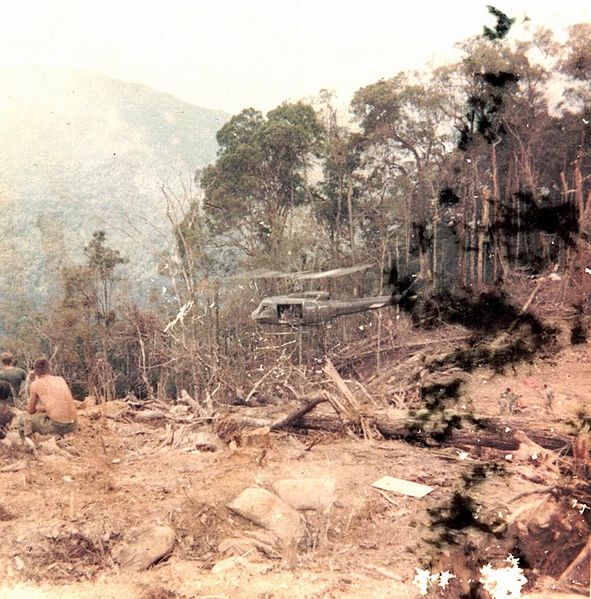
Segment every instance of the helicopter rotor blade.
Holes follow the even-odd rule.
[[[369,269],[373,264],[365,264],[357,266],[340,268],[322,272],[312,273],[301,273],[295,274],[294,279],[297,280],[311,280],[344,276]]]
[[[287,278],[292,276],[291,274],[278,271],[268,270],[257,270],[239,274],[236,278],[244,278],[253,280],[260,279],[272,279]]]
[[[371,263],[362,265],[335,269],[327,271],[316,272],[304,271],[292,273],[285,273],[280,271],[268,270],[257,270],[239,274],[239,277],[253,280],[258,279],[275,279],[284,278],[298,281],[305,280],[314,280],[326,278],[331,278],[343,276],[366,270],[373,266]]]

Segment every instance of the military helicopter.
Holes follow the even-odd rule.
[[[250,317],[260,324],[275,325],[296,325],[303,326],[320,324],[326,322],[335,317],[376,309],[395,303],[392,296],[373,297],[347,300],[331,300],[328,292],[316,292],[312,291],[264,298]]]
[[[345,300],[339,300],[331,299],[329,293],[325,291],[314,291],[302,292],[264,298],[252,313],[251,318],[260,324],[271,325],[305,326],[322,324],[336,317],[382,308],[386,306],[398,304],[408,294],[410,287],[401,294]],[[337,269],[323,273],[299,274],[293,277],[298,280],[336,276],[340,276],[368,268],[370,264],[356,267]],[[275,277],[282,273],[274,273]],[[272,276],[268,274],[262,276]]]

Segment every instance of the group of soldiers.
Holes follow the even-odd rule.
[[[513,415],[517,409],[522,408],[519,401],[521,396],[513,391],[511,388],[506,388],[506,390],[502,391],[499,403],[499,413],[502,414],[508,412]],[[544,408],[549,412],[553,411],[554,391],[545,384],[542,387],[544,398]]]
[[[52,375],[49,359],[42,357],[36,359],[32,371],[27,372],[14,364],[14,357],[8,352],[0,353],[0,439],[5,437],[15,416],[19,413],[18,427],[21,438],[32,433],[65,435],[77,429],[77,416],[76,405],[66,381],[61,377]]]

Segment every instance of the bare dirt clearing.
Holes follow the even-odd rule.
[[[523,595],[551,597],[560,592],[589,594],[589,558],[574,563],[586,544],[589,532],[587,474],[588,448],[574,460],[571,445],[537,451],[522,441],[513,451],[475,444],[454,445],[454,434],[442,441],[417,442],[300,428],[269,431],[244,427],[232,429],[229,422],[274,420],[296,409],[296,404],[255,407],[225,406],[223,419],[200,419],[177,407],[163,418],[156,415],[139,417],[124,401],[80,409],[80,431],[63,439],[35,436],[33,447],[24,447],[14,431],[0,445],[1,597],[97,598],[125,596],[129,599],[222,598],[269,599],[273,598],[418,597],[420,589],[413,581],[419,568],[456,575],[446,587],[430,586],[429,595],[440,597],[489,596],[477,586],[480,568],[488,563],[501,568],[510,553],[517,556],[528,580]],[[588,423],[576,415],[591,408],[591,363],[587,346],[566,349],[550,359],[516,367],[500,375],[483,366],[466,375],[455,412],[493,417],[511,440],[516,429],[537,431],[550,439],[587,439]],[[227,507],[247,488],[263,489],[278,497],[281,481],[308,481],[317,509],[298,509],[302,532],[273,528],[279,515],[270,509],[268,527]],[[427,485],[434,490],[421,498],[379,490],[371,485],[385,475]],[[393,413],[398,399],[383,402],[384,391],[390,366],[384,365],[384,375],[366,383],[360,401]],[[157,549],[157,532],[173,530],[172,542],[148,567],[137,567],[137,554]],[[519,413],[499,415],[499,394],[509,386],[521,395]],[[543,383],[555,390],[554,413],[544,411]],[[308,415],[334,415],[333,407],[325,401]],[[455,433],[479,434],[463,424]],[[347,385],[357,393],[359,385],[347,380]]]

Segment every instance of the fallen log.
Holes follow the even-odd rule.
[[[548,433],[545,429],[535,429],[535,422],[515,417],[479,417],[467,412],[459,412],[452,410],[425,410],[391,409],[387,410],[372,410],[362,416],[371,423],[385,439],[396,439],[430,445],[438,444],[449,445],[460,448],[487,447],[510,452],[516,451],[521,443],[514,437],[514,432],[518,430],[524,431],[530,439],[545,449],[554,450],[569,449],[573,439],[565,432]],[[256,416],[252,415],[253,409],[248,409],[248,415],[242,413],[233,415],[239,426],[244,428],[268,426],[272,431],[288,428],[318,430],[330,432],[343,432],[345,428],[342,419],[325,396],[321,395],[312,398],[302,406],[284,416],[269,419],[262,409],[257,411]]]
[[[135,420],[141,422],[151,422],[166,419],[172,419],[172,416],[160,410],[142,410],[144,411],[133,412],[132,415]]]
[[[516,452],[520,446],[520,438],[514,433],[524,430],[528,438],[546,450],[563,451],[565,455],[572,453],[571,447],[575,439],[565,430],[548,433],[546,428],[536,428],[536,422],[519,417],[479,417],[464,411],[431,409],[411,410],[406,409],[366,410],[359,414],[358,423],[345,422],[333,405],[332,396],[325,391],[320,394],[306,399],[304,404],[284,415],[278,415],[276,409],[270,410],[266,407],[235,410],[227,416],[235,423],[236,430],[267,427],[271,430],[292,429],[306,429],[340,433],[348,429],[361,436],[367,436],[367,429],[362,427],[360,423],[370,426],[385,439],[393,439],[427,445],[447,445],[462,449],[477,447],[486,447],[508,452]],[[145,421],[161,418],[160,414],[144,412],[148,417]],[[175,440],[171,436],[162,445],[171,444]],[[180,430],[174,437],[181,435]]]

